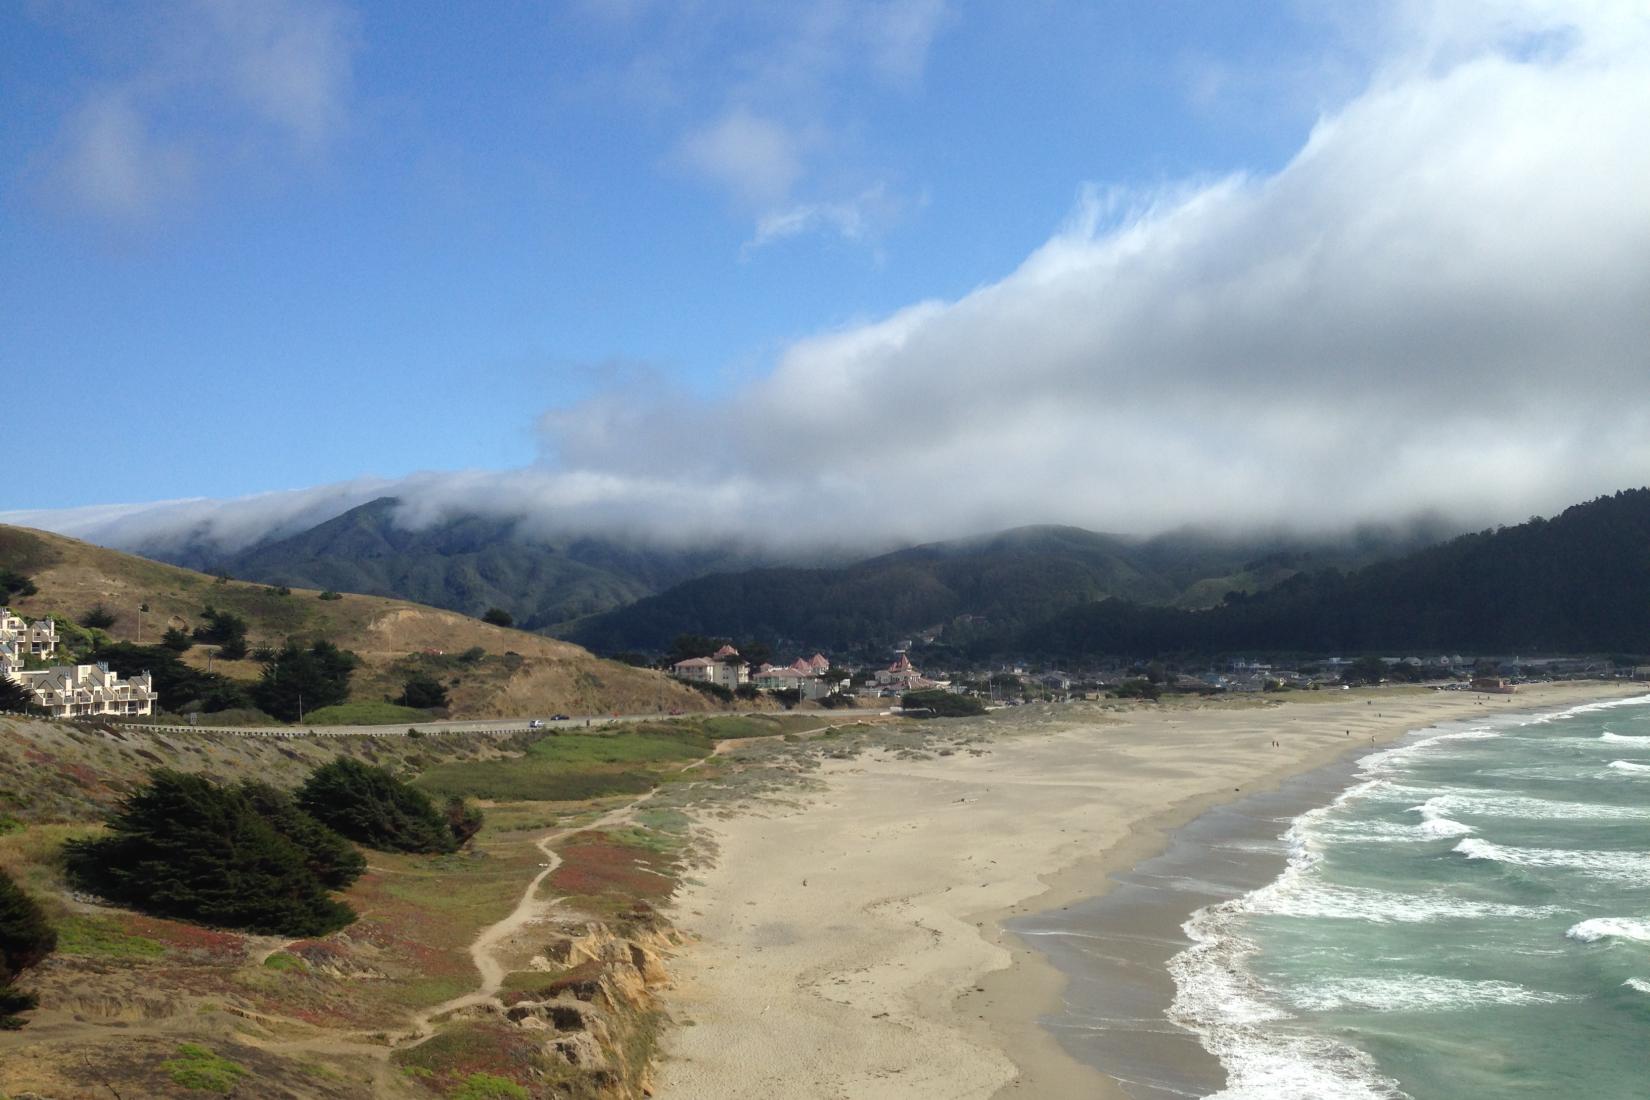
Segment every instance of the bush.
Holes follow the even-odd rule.
[[[854,695],[843,693],[835,693],[822,697],[819,701],[822,708],[831,709],[851,708],[857,705],[858,701]]]
[[[747,683],[738,685],[734,690],[734,695],[739,699],[749,701],[755,700],[759,696],[760,691],[756,686]]]
[[[461,797],[455,796],[448,800],[444,813],[450,831],[456,843],[461,846],[468,842],[484,825],[484,815],[480,809],[467,803]]]
[[[1159,685],[1143,678],[1125,680],[1109,693],[1117,698],[1137,698],[1149,701],[1157,701],[1162,693]]]
[[[455,1092],[450,1094],[450,1100],[526,1100],[531,1095],[525,1087],[507,1078],[481,1072],[469,1075]]]
[[[318,599],[324,601],[336,601],[342,599],[342,595],[336,591],[328,590],[324,590],[318,594]]]
[[[0,568],[0,600],[8,599],[13,596],[29,597],[38,593],[37,587],[29,577],[12,569]]]
[[[244,653],[244,644],[248,627],[245,620],[229,612],[222,612],[207,604],[202,613],[203,624],[195,628],[193,635],[196,641],[226,646],[238,641],[242,644]]]
[[[513,626],[513,616],[508,612],[500,608],[494,607],[488,609],[482,616],[483,621],[492,625],[508,628]]]
[[[955,694],[939,689],[907,692],[902,698],[902,706],[906,711],[925,710],[931,712],[918,717],[964,717],[985,714],[985,706],[976,697]]]
[[[432,676],[425,673],[414,673],[405,681],[401,695],[393,701],[399,705],[419,709],[432,709],[445,707],[449,704],[445,687]]]
[[[217,658],[224,660],[243,660],[248,656],[249,648],[245,637],[234,637],[220,645],[217,651]]]
[[[244,1067],[220,1056],[205,1047],[192,1043],[184,1043],[177,1048],[177,1056],[161,1063],[173,1083],[185,1089],[212,1092],[226,1095],[233,1092],[242,1078],[250,1072]]]
[[[181,654],[193,647],[194,641],[189,633],[177,627],[169,627],[163,634],[161,646],[170,651]]]
[[[393,851],[439,853],[456,851],[458,844],[448,823],[427,796],[397,779],[385,769],[342,758],[316,769],[300,789],[296,800],[303,809],[340,834],[374,849]]]
[[[775,690],[772,694],[776,700],[782,704],[786,709],[791,709],[800,704],[803,697],[802,689],[793,687]]]
[[[327,934],[352,922],[355,915],[349,907],[329,897],[317,867],[338,882],[348,878],[347,859],[338,852],[336,839],[285,811],[267,818],[241,788],[224,788],[200,776],[158,769],[147,786],[123,801],[110,821],[107,836],[65,844],[69,877],[77,887],[153,915],[264,934],[307,937]]]
[[[89,629],[105,630],[114,625],[116,616],[102,604],[97,604],[80,617],[79,624]]]
[[[38,1001],[33,995],[15,990],[12,983],[23,971],[40,963],[57,947],[57,937],[39,906],[4,871],[0,869],[0,1030],[15,1030],[23,1025],[20,1014],[35,1007]]]

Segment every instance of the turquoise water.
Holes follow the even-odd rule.
[[[1371,1097],[1458,1100],[1522,1097],[1650,1098],[1650,700],[1590,705],[1548,717],[1501,717],[1429,731],[1421,739],[1364,759],[1358,782],[1331,805],[1296,817],[1289,830],[1290,861],[1282,876],[1255,891],[1196,912],[1184,929],[1193,943],[1168,964],[1177,986],[1170,1018],[1196,1032],[1228,1073],[1221,1100],[1360,1100]]]

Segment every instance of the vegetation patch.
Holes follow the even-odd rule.
[[[452,1100],[527,1100],[530,1094],[526,1088],[510,1079],[486,1073],[475,1073],[468,1076],[458,1088],[449,1094]]]
[[[332,705],[305,712],[304,723],[318,726],[339,725],[403,725],[429,721],[431,715],[425,710],[383,701],[356,701]]]
[[[472,1098],[511,1094],[459,1093],[476,1076],[512,1082],[541,1076],[545,1067],[541,1052],[542,1038],[536,1039],[533,1033],[500,1021],[476,1021],[454,1024],[417,1046],[395,1053],[394,1060],[408,1076],[418,1079],[442,1096],[468,1095]]]
[[[63,954],[109,959],[138,959],[159,957],[165,954],[165,947],[156,940],[130,932],[118,921],[111,918],[71,916],[58,923],[58,951]]]
[[[249,1072],[246,1068],[217,1054],[198,1044],[186,1043],[179,1046],[175,1057],[162,1062],[162,1066],[173,1083],[186,1089],[224,1094],[230,1093]]]
[[[428,853],[456,851],[460,842],[458,824],[443,817],[425,793],[402,782],[383,767],[371,766],[352,759],[340,759],[318,768],[298,791],[298,803],[309,813],[344,836],[379,850]]]
[[[620,839],[603,831],[585,831],[571,835],[558,851],[563,860],[547,881],[553,891],[569,896],[602,913],[627,910],[638,900],[652,902],[666,900],[674,890],[673,862],[659,851]]]
[[[661,722],[609,734],[561,733],[548,735],[530,744],[520,758],[446,763],[430,768],[413,782],[420,789],[442,798],[467,796],[502,802],[538,801],[580,801],[612,795],[647,793],[665,777],[710,754],[711,740],[698,731]]]

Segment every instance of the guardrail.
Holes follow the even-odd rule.
[[[116,729],[131,732],[152,732],[178,734],[209,733],[261,738],[290,739],[313,737],[407,737],[412,730],[420,736],[459,735],[504,736],[536,732],[547,732],[560,727],[544,726],[536,729],[527,725],[470,729],[458,729],[439,727],[424,728],[414,725],[404,728],[385,727],[381,729],[360,727],[290,729],[292,728],[199,726],[122,721],[96,716],[79,716],[60,718],[24,712],[0,711],[0,717],[24,718],[105,730]],[[605,724],[607,720],[595,720],[595,724]]]

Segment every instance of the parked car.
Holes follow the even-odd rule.
[[[565,714],[557,714],[552,716],[551,721],[561,722],[571,720],[569,715]]]

